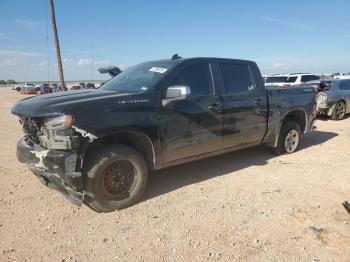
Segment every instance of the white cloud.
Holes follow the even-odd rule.
[[[274,18],[269,16],[260,16],[259,19],[266,22],[278,25],[293,28],[302,31],[309,31],[313,29],[311,26],[300,22],[295,21],[291,21],[283,19]]]
[[[63,58],[62,61],[62,63],[73,63],[74,61],[74,59],[70,58]]]
[[[37,65],[41,66],[45,66],[49,63],[46,61],[42,61]]]
[[[78,62],[78,66],[87,66],[92,64],[92,60],[89,58],[83,58],[82,60],[81,58]]]
[[[0,39],[5,40],[10,40],[11,38],[6,35],[7,34],[1,33],[0,34]]]
[[[15,23],[20,26],[24,27],[31,28],[35,27],[40,24],[40,22],[27,20],[19,19],[14,19]]]
[[[0,50],[0,65],[3,66],[14,66],[26,63],[31,59],[33,58],[37,58],[41,56],[40,54],[34,53],[25,52],[9,50]]]
[[[272,66],[272,67],[277,68],[283,67],[285,65],[282,63],[274,63]]]

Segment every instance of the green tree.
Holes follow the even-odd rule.
[[[8,83],[4,80],[0,80],[0,84],[3,85],[7,84]]]
[[[10,80],[7,80],[7,84],[16,84],[18,83],[14,80],[12,79],[8,79]]]

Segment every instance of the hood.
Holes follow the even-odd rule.
[[[45,117],[61,115],[66,109],[81,104],[90,104],[94,102],[100,101],[100,104],[104,102],[100,100],[118,99],[120,97],[130,96],[131,94],[124,93],[122,94],[114,91],[97,89],[99,90],[90,89],[88,90],[84,90],[68,91],[56,93],[40,95],[35,96],[26,98],[18,102],[12,107],[11,112],[13,114],[20,116],[41,117]]]

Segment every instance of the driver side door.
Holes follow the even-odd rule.
[[[163,158],[164,163],[198,155],[222,149],[222,139],[223,119],[221,111],[221,98],[214,90],[211,67],[208,62],[201,62],[191,64],[182,69],[170,82],[170,86],[187,86],[192,93],[184,99],[174,101],[166,105],[161,108],[160,134],[162,146]]]

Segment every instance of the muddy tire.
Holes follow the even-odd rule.
[[[99,149],[88,157],[84,162],[84,190],[85,196],[84,203],[97,212],[110,212],[128,207],[136,203],[142,195],[145,189],[148,177],[148,169],[145,161],[141,154],[132,148],[122,145],[111,145]]]
[[[339,101],[335,106],[335,107],[332,113],[331,118],[333,120],[340,120],[344,118],[346,110],[346,106],[344,102],[343,101]]]
[[[300,143],[301,137],[301,130],[299,124],[294,121],[291,120],[285,123],[284,123],[280,131],[280,134],[278,140],[277,147],[273,149],[273,153],[277,155],[289,154],[294,153],[297,149]]]

